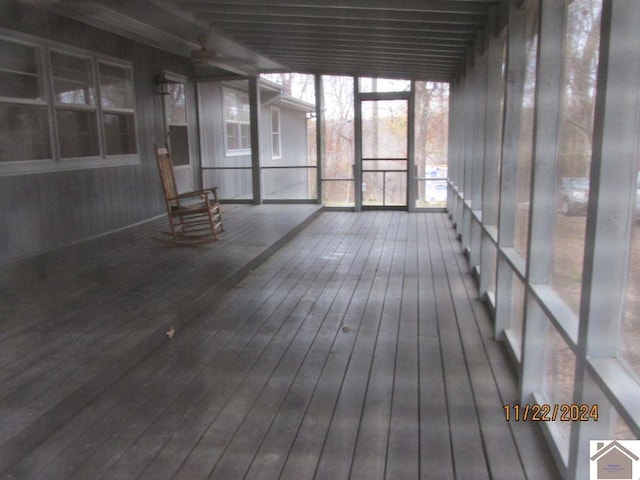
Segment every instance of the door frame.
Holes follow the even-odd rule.
[[[354,111],[355,129],[354,133],[355,153],[354,178],[356,183],[355,194],[355,210],[390,210],[415,211],[416,177],[414,155],[415,133],[414,129],[415,111],[414,101],[415,97],[414,83],[412,80],[410,91],[404,92],[359,92],[358,86],[359,82],[355,80],[355,106]],[[362,101],[380,101],[383,100],[407,100],[407,191],[406,206],[363,206],[362,189],[363,172],[362,163],[363,159],[362,150],[362,143],[363,137],[362,132]]]
[[[174,166],[174,170],[178,191],[192,191],[197,184],[196,171],[194,167],[194,154],[192,137],[194,133],[194,119],[190,116],[192,115],[190,102],[189,81],[187,77],[170,71],[163,70],[163,74],[169,82],[183,84],[185,91],[185,110],[187,134],[188,159],[189,163],[184,165]],[[162,118],[163,140],[168,149],[172,154],[169,136],[169,126],[166,102],[166,98],[162,95]]]

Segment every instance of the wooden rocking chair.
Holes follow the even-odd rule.
[[[162,233],[172,238],[168,241],[176,246],[195,245],[213,242],[219,238],[218,234],[224,231],[216,187],[209,189],[178,194],[175,179],[171,157],[167,149],[155,146],[156,157],[162,184],[170,227],[171,231],[163,231]]]

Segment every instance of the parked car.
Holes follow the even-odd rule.
[[[559,210],[564,215],[586,214],[589,194],[589,180],[586,178],[570,177],[561,177],[559,196]]]
[[[446,180],[430,180],[426,182],[425,193],[425,200],[429,203],[441,203],[446,202],[447,198],[447,184]]]

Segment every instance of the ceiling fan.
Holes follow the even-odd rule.
[[[199,48],[191,51],[191,63],[211,63],[215,61],[218,56],[217,52],[208,49],[206,45],[208,38],[206,35],[199,35],[197,38],[198,43],[201,44]]]
[[[252,68],[250,63],[244,59],[236,57],[230,57],[223,55],[216,51],[207,48],[208,37],[205,35],[198,35],[197,40],[201,47],[191,51],[190,55],[191,63],[195,65],[219,67],[219,68],[244,71]]]

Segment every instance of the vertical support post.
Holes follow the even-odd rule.
[[[467,87],[467,79],[463,76],[459,82],[457,90],[456,101],[456,109],[458,121],[457,136],[458,146],[456,149],[456,171],[458,195],[457,196],[455,218],[456,216],[456,229],[458,233],[458,237],[461,238],[464,220],[463,218],[465,194],[464,190],[465,186],[465,154],[465,145],[467,140],[466,109]]]
[[[407,181],[407,204],[409,212],[414,212],[416,209],[417,191],[417,185],[415,163],[415,123],[416,119],[415,110],[415,80],[411,80],[410,94],[408,100],[408,119],[407,117],[408,127],[407,131],[408,136],[407,153],[408,157],[407,166],[408,170]]]
[[[498,266],[496,298],[495,338],[502,338],[505,330],[511,324],[512,286],[512,275],[502,250],[514,246],[516,204],[517,206],[517,169],[519,146],[520,125],[525,76],[526,58],[526,11],[510,3],[508,9],[509,34],[507,44],[507,74],[503,131],[503,151],[501,168],[498,231]]]
[[[448,121],[449,123],[447,149],[447,177],[448,182],[447,197],[447,207],[449,219],[453,222],[454,226],[456,222],[455,211],[455,206],[456,202],[454,192],[454,188],[457,184],[457,167],[455,155],[458,119],[455,108],[457,91],[456,85],[451,82],[449,85],[449,100],[448,104],[449,116]]]
[[[354,135],[354,206],[354,210],[357,212],[361,211],[362,207],[362,115],[359,88],[359,77],[354,77]]]
[[[324,94],[322,76],[318,74],[314,75],[315,85],[316,107],[316,150],[317,166],[316,170],[317,190],[317,203],[322,204],[323,202],[323,189],[322,176],[324,160],[324,152],[325,152],[323,131],[324,125]]]
[[[261,160],[261,147],[260,134],[261,128],[260,123],[260,87],[259,76],[249,76],[249,82],[250,123],[251,143],[252,182],[253,192],[253,204],[262,204],[262,183]]]
[[[467,63],[464,82],[465,88],[463,107],[464,115],[464,147],[462,152],[463,190],[464,196],[462,204],[461,246],[466,250],[470,251],[471,247],[471,221],[472,223],[471,205],[473,185],[473,171],[474,139],[475,83],[475,67],[472,60],[474,60],[472,51],[467,50],[469,57]]]
[[[458,91],[457,86],[453,83],[449,83],[449,122],[447,154],[447,175],[448,179],[447,200],[447,208],[449,216],[455,228],[457,220],[456,216],[457,194],[457,157],[456,157],[458,134],[458,117],[456,108]]]
[[[502,70],[503,54],[503,42],[500,36],[492,34],[488,38],[487,79],[487,98],[485,114],[485,155],[482,192],[483,218],[483,226],[497,227],[499,188],[499,176],[501,156],[501,152],[504,82]],[[497,251],[495,246],[485,233],[482,239],[480,287],[481,296],[486,296],[489,291],[495,292],[495,285],[497,256],[490,254]],[[497,8],[493,6],[493,11],[497,13]]]
[[[487,52],[477,55],[474,68],[474,92],[473,101],[474,105],[473,114],[474,123],[472,156],[471,161],[471,207],[473,211],[483,211],[482,196],[482,180],[485,158],[485,140],[487,96]],[[481,223],[472,215],[469,264],[472,269],[476,269],[480,266],[481,256],[481,242],[482,232]],[[482,212],[479,217],[482,218]]]

